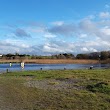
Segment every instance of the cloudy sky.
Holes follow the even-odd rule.
[[[0,0],[0,54],[13,53],[27,54],[48,55],[60,53],[71,53],[75,54],[82,53],[94,52],[106,50],[110,50],[110,0]]]

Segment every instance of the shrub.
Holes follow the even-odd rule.
[[[92,92],[97,92],[110,94],[110,85],[109,87],[108,83],[104,82],[102,82],[95,84],[91,85],[87,85],[86,89],[87,87],[87,91],[88,90]]]

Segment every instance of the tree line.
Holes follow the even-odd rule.
[[[110,51],[103,51],[99,52],[95,52],[86,54],[77,54],[76,59],[89,59],[102,60],[106,60],[110,58]]]
[[[35,55],[21,54],[17,53],[13,54],[9,53],[10,54],[3,54],[0,58],[3,59],[88,59],[103,60],[110,59],[110,51],[103,51],[99,52],[95,52],[89,53],[82,54],[84,53],[75,55],[71,53],[64,53],[58,54],[47,56],[41,56]]]

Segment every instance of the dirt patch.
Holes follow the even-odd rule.
[[[76,79],[63,79],[59,78],[61,79],[51,79],[45,80],[47,79],[43,80],[29,81],[24,84],[24,85],[28,87],[32,87],[40,89],[49,90],[63,90],[78,89],[82,89],[83,87],[77,85],[78,80]]]

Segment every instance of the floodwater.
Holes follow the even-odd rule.
[[[24,70],[42,70],[40,69],[45,70],[49,70],[62,69],[62,70],[65,69],[86,69],[90,67],[90,66],[94,66],[92,67],[96,69],[99,68],[110,68],[110,64],[35,64],[33,63],[29,64],[31,63],[26,63],[24,67]],[[20,63],[12,63],[12,65],[11,67],[9,63],[5,64],[0,64],[0,72],[6,72],[8,68],[8,71],[21,71],[22,69]]]

